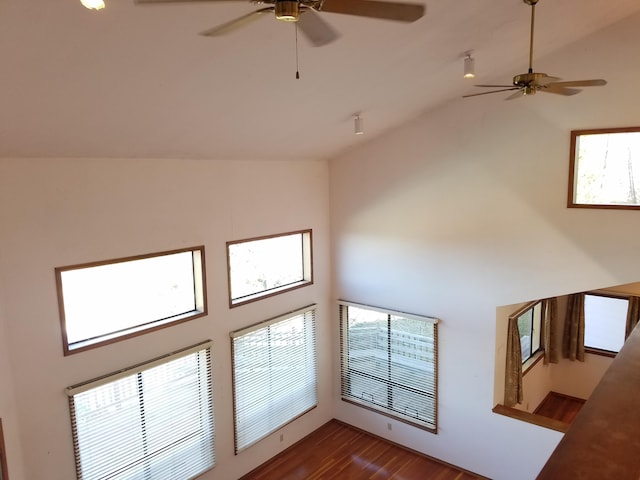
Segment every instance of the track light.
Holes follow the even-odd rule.
[[[95,10],[99,10],[105,8],[105,4],[103,0],[80,0],[83,6],[89,9]]]
[[[464,78],[470,79],[475,78],[475,62],[473,57],[472,57],[470,52],[468,52],[465,57],[464,60]]]
[[[354,118],[354,132],[356,135],[360,135],[364,134],[363,124],[363,120],[360,116],[359,114],[356,114]]]

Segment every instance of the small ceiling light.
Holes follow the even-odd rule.
[[[96,10],[101,10],[101,9],[105,8],[105,4],[103,0],[80,0],[83,6],[89,9]]]
[[[354,132],[356,135],[360,135],[364,134],[363,124],[363,120],[360,116],[359,114],[356,114],[354,118]]]
[[[469,79],[475,78],[475,67],[474,63],[475,63],[474,59],[471,55],[471,53],[466,53],[466,55],[464,59],[464,78]]]

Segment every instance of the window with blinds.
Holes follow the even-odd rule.
[[[341,348],[341,391],[342,399],[437,433],[437,319],[344,302],[340,302]]]
[[[122,371],[66,389],[70,405],[77,476],[78,480],[185,480],[192,479],[214,466],[214,432],[211,384],[210,341]]]
[[[252,445],[278,429],[302,415],[317,405],[317,380],[315,318],[315,306],[313,305],[286,315],[269,320],[245,329],[231,333],[232,340],[235,450],[236,454]]]

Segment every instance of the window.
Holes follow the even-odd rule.
[[[313,283],[312,266],[312,253],[311,230],[302,231],[238,241],[227,242],[230,300],[230,307],[232,307]]]
[[[522,313],[516,313],[517,317],[517,321],[520,338],[522,361],[523,365],[528,360],[534,356],[537,352],[542,350],[541,345],[542,308],[542,302],[538,301],[528,305]]]
[[[342,399],[374,410],[433,432],[437,433],[437,319],[386,310],[344,302],[340,302],[341,346],[341,389]]]
[[[64,351],[66,355],[127,338],[205,315],[207,311],[206,304],[204,258],[204,246],[192,248],[86,264],[56,268],[56,274]]]
[[[571,131],[571,150],[568,207],[635,209],[640,208],[640,127],[627,128]]]
[[[231,334],[232,341],[235,447],[236,454],[317,406],[317,375],[315,329],[315,306],[311,306],[281,317],[275,318]]]
[[[2,425],[2,421],[0,418],[0,480],[9,480],[7,463],[5,451],[3,432]]]
[[[67,388],[70,406],[77,475],[78,480],[116,479],[121,480],[186,480],[191,479],[214,466],[214,435],[211,387],[210,342],[206,342],[132,368],[85,383]]]
[[[589,294],[585,294],[584,301],[585,330],[584,335],[584,343],[586,348],[613,353],[617,353],[623,346],[625,339],[625,335],[628,305],[628,299],[619,297],[608,296]]]

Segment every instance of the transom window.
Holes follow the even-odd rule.
[[[437,319],[344,302],[340,302],[341,348],[341,389],[342,399],[437,433]]]
[[[517,321],[520,338],[522,361],[523,364],[537,353],[542,350],[541,345],[542,309],[542,302],[538,301],[528,305],[522,313],[516,313],[517,317]]]
[[[235,450],[238,453],[315,407],[318,401],[315,324],[315,306],[311,306],[232,333],[233,384],[234,404]]]
[[[587,130],[571,131],[571,150],[568,207],[597,208],[640,209],[640,127]]]
[[[210,341],[195,346],[126,370],[66,389],[70,405],[77,478],[81,480],[190,480],[214,466],[214,433],[211,388]]]
[[[629,302],[627,298],[590,294],[585,294],[584,299],[584,314],[585,320],[584,343],[586,348],[615,353],[619,352],[625,341],[625,336],[628,306]]]
[[[207,313],[206,304],[204,258],[204,246],[85,264],[55,268],[65,356],[77,352],[202,316]]]
[[[312,266],[312,253],[311,230],[307,230],[270,236],[227,242],[230,301],[230,307],[236,306],[307,285],[313,283]]]

